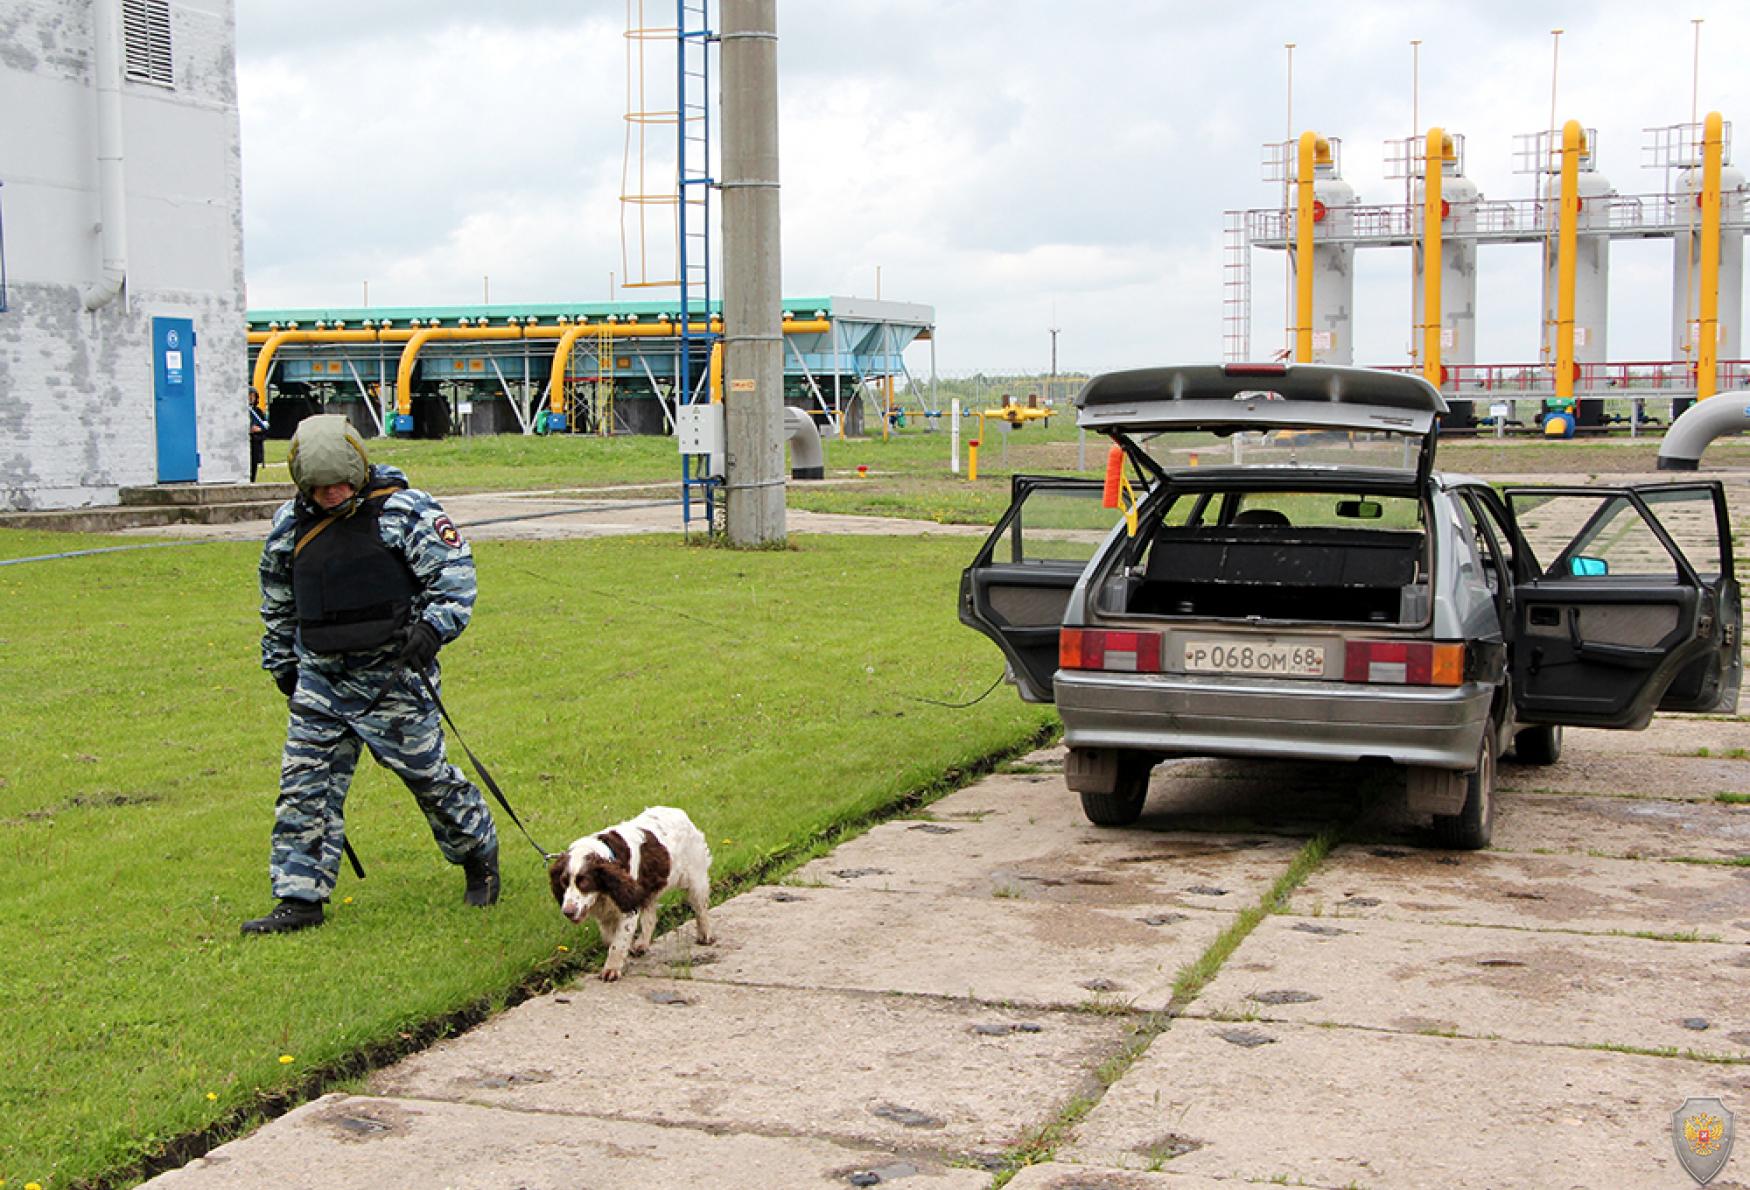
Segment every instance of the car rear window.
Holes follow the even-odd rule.
[[[1142,438],[1146,451],[1166,470],[1204,466],[1285,467],[1329,468],[1350,467],[1415,474],[1422,442],[1421,435],[1380,432],[1280,429],[1261,432],[1247,431],[1222,434],[1199,430],[1163,432]]]
[[[1422,522],[1421,502],[1410,496],[1327,492],[1229,489],[1209,492],[1188,491],[1177,494],[1163,512],[1162,523],[1169,525],[1213,526],[1227,524],[1271,525],[1304,528],[1339,528],[1359,530],[1391,530],[1420,529]]]

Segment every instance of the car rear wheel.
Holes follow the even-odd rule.
[[[1456,815],[1434,815],[1433,823],[1435,838],[1442,847],[1452,850],[1479,850],[1488,846],[1491,841],[1494,811],[1496,743],[1494,727],[1490,725],[1484,732],[1477,766],[1466,775],[1466,797],[1462,809]]]
[[[1563,740],[1561,725],[1541,725],[1520,730],[1514,735],[1513,756],[1520,763],[1531,765],[1547,765],[1556,763],[1561,756]]]
[[[1114,790],[1110,793],[1081,792],[1080,797],[1085,816],[1093,825],[1113,827],[1133,825],[1138,819],[1146,801],[1149,777],[1153,766],[1153,758],[1145,754],[1126,752],[1119,755]]]

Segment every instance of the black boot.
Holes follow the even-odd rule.
[[[266,916],[246,921],[240,926],[243,934],[270,934],[285,933],[322,925],[324,921],[323,905],[319,902],[285,897]]]
[[[489,849],[474,852],[463,858],[462,865],[466,879],[464,899],[466,904],[476,907],[486,907],[495,904],[498,899],[500,888],[497,849],[494,845]]]

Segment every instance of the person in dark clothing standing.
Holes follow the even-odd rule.
[[[250,420],[249,431],[250,484],[256,482],[258,471],[264,465],[265,441],[268,422],[263,409],[258,406],[251,391],[248,401],[248,407]]]
[[[337,879],[345,839],[343,802],[362,748],[401,778],[415,797],[445,858],[465,869],[465,903],[483,908],[496,902],[500,890],[494,820],[479,790],[446,758],[438,710],[415,675],[438,687],[437,651],[466,628],[477,593],[471,549],[434,498],[409,486],[400,470],[370,464],[357,431],[340,415],[320,415],[301,422],[288,448],[288,465],[300,494],[277,511],[259,563],[263,621],[262,664],[289,700],[290,717],[271,841],[270,880],[278,905],[266,916],[242,923],[244,934],[273,934],[320,925]]]

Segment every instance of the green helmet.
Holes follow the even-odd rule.
[[[309,416],[299,424],[290,442],[287,457],[291,478],[303,495],[309,498],[317,488],[342,483],[351,484],[356,491],[362,491],[369,474],[369,462],[362,439],[347,417],[337,414]]]

